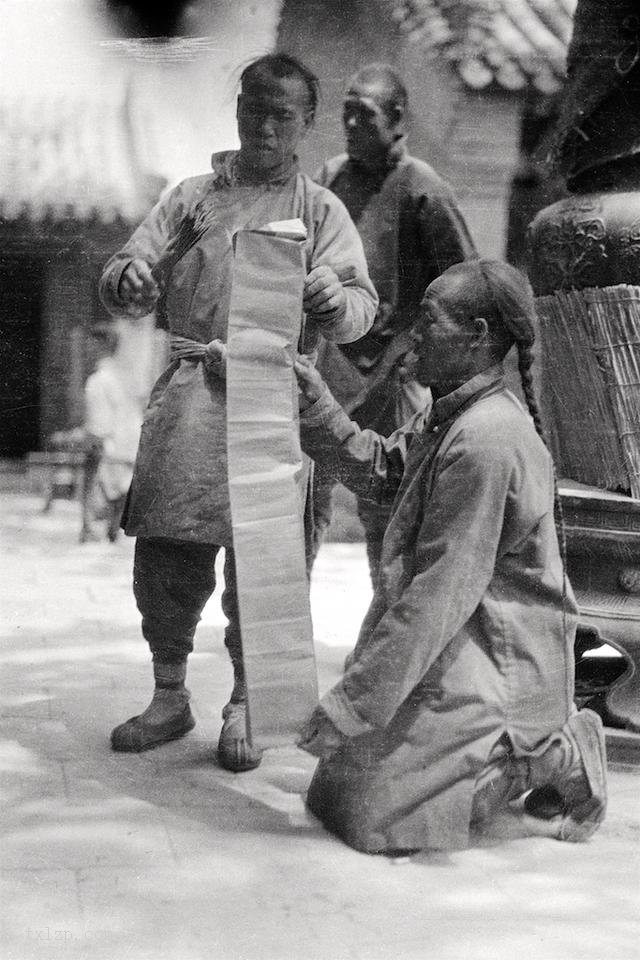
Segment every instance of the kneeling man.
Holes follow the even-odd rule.
[[[575,607],[553,519],[557,498],[552,460],[545,445],[531,378],[534,306],[530,285],[517,270],[497,261],[476,260],[452,266],[428,287],[413,332],[412,375],[432,390],[434,405],[387,438],[353,423],[329,393],[318,372],[302,357],[296,367],[301,389],[302,446],[315,461],[332,461],[341,481],[360,496],[392,505],[374,598],[342,678],[322,700],[303,731],[300,746],[321,758],[307,797],[309,807],[329,829],[361,852],[386,853],[466,846],[473,832],[547,836],[574,841],[586,839],[598,828],[606,807],[606,762],[601,719],[590,710],[576,711],[573,702]],[[502,359],[515,344],[529,415],[504,385]]]

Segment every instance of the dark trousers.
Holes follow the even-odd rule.
[[[357,512],[364,530],[371,582],[375,586],[378,576],[382,547],[382,543],[391,513],[391,507],[387,505],[383,506],[374,502],[358,498],[357,503]],[[333,472],[325,468],[322,464],[315,463],[313,474],[313,560],[316,557],[331,521],[332,511],[332,494],[337,482]]]
[[[215,562],[220,547],[216,545],[166,539],[137,538],[134,565],[134,594],[142,619],[142,632],[150,647],[154,660],[165,663],[184,662],[193,649],[194,635],[203,610],[216,587]],[[225,587],[222,596],[222,609],[229,622],[225,633],[225,644],[234,665],[242,665],[242,653],[234,556],[232,550],[226,549],[224,571]]]
[[[349,415],[362,428],[371,429],[385,438],[405,423],[419,410],[425,409],[431,395],[415,381],[405,381],[402,369],[403,358],[400,357],[384,379],[379,380],[368,392],[365,399]],[[384,535],[392,512],[391,504],[382,505],[371,501],[358,498],[356,511],[364,529],[371,581],[375,588],[378,577]],[[332,492],[337,483],[337,477],[321,463],[315,463],[313,477],[313,550],[312,563],[316,557],[332,518]]]
[[[195,632],[205,605],[216,588],[215,561],[220,548],[225,550],[224,578],[225,585],[221,600],[223,612],[229,622],[225,632],[225,643],[234,667],[236,681],[243,683],[242,648],[234,551],[217,545],[164,538],[147,538],[137,537],[134,561],[134,594],[142,620],[142,632],[150,647],[154,660],[165,663],[184,662],[192,651]],[[311,569],[313,549],[313,511],[311,497],[313,463],[304,457],[301,483],[306,491],[304,520],[305,556],[308,576]]]

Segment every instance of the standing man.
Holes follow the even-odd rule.
[[[371,325],[377,305],[358,233],[340,200],[299,172],[295,150],[314,120],[319,82],[303,64],[283,54],[261,57],[243,70],[237,109],[240,150],[213,154],[213,173],[184,180],[155,207],[122,250],[107,263],[101,282],[102,301],[114,313],[149,314],[159,299],[171,336],[171,362],[154,387],[146,415],[124,522],[126,534],[137,537],[133,585],[142,620],[142,630],[152,652],[156,689],[148,709],[115,728],[111,740],[114,751],[141,751],[186,734],[194,725],[185,684],[187,660],[201,613],[215,586],[214,561],[221,546],[225,549],[225,590],[221,601],[229,622],[224,639],[234,668],[234,685],[218,744],[218,763],[235,773],[257,766],[262,756],[247,738],[245,681],[236,591],[227,471],[225,383],[216,368],[226,339],[233,264],[233,236],[238,230],[299,217],[306,225],[305,350],[314,354],[321,336],[343,343],[361,337]]]
[[[478,255],[450,187],[426,163],[409,155],[405,146],[408,94],[398,74],[387,64],[370,64],[358,71],[349,83],[345,96],[343,115],[347,152],[326,162],[315,179],[342,199],[360,233],[371,277],[381,301],[372,327],[364,337],[350,344],[323,344],[318,367],[334,395],[358,424],[387,436],[430,401],[429,391],[404,374],[403,359],[410,348],[409,330],[427,285],[451,265]],[[371,578],[376,585],[382,540],[389,516],[389,509],[358,499],[358,513],[365,530]],[[336,481],[330,467],[316,465],[314,479],[315,554],[331,518],[331,494]]]

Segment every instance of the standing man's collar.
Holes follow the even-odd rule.
[[[240,151],[232,150],[212,154],[211,160],[216,186],[229,186],[237,184],[254,184],[277,185],[285,183],[299,172],[299,161],[297,155],[286,168],[281,168],[258,175],[253,174],[249,171],[243,170],[240,161]]]
[[[476,375],[455,390],[445,395],[434,402],[430,419],[432,423],[441,423],[449,419],[475,395],[501,384],[504,379],[504,362],[499,362]]]

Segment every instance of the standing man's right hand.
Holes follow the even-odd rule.
[[[119,282],[118,295],[120,300],[127,311],[136,316],[144,316],[153,310],[160,295],[160,289],[153,277],[148,263],[139,257],[129,263],[123,272]]]

